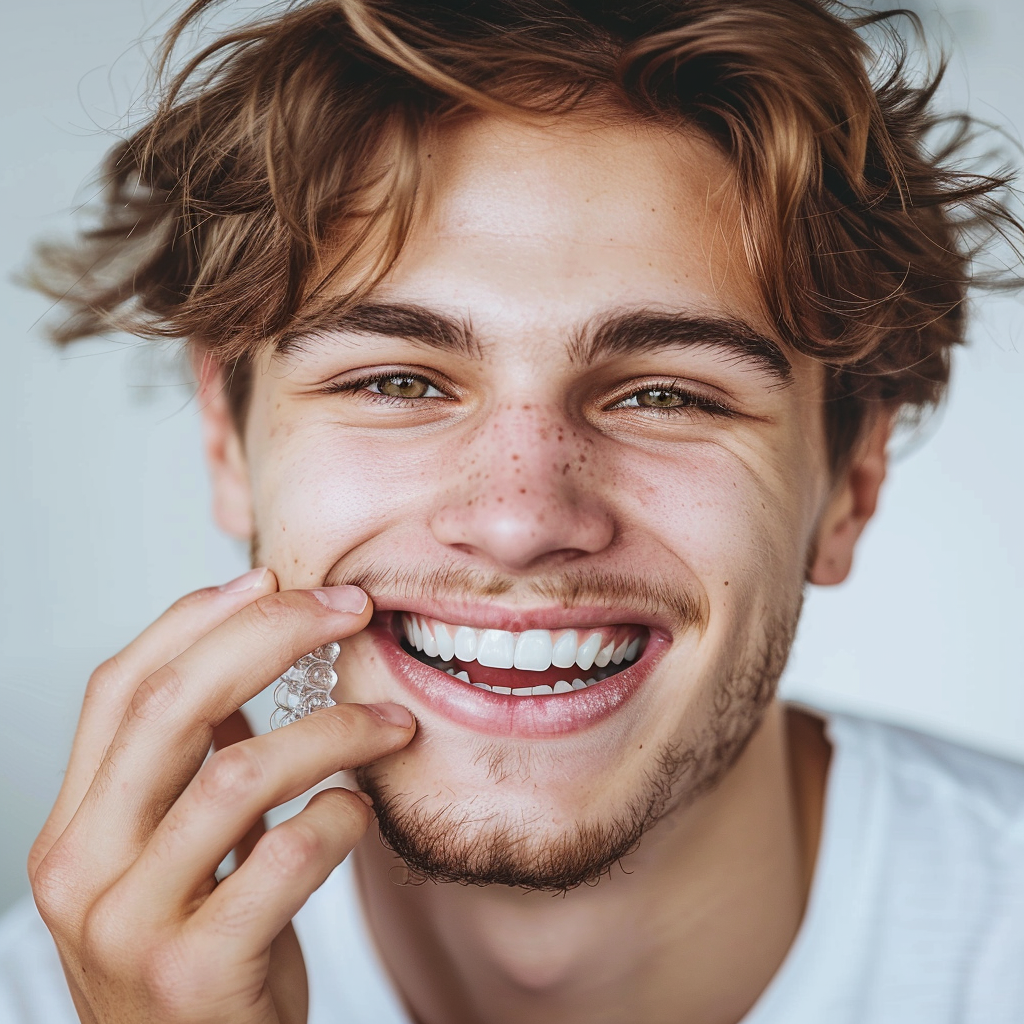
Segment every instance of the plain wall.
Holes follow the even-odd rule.
[[[81,344],[61,354],[46,345],[37,326],[48,304],[4,278],[0,283],[4,372],[0,384],[3,442],[0,470],[0,565],[0,910],[26,890],[24,856],[59,787],[86,679],[93,667],[124,644],[181,593],[230,578],[246,568],[245,553],[211,526],[196,412],[187,382],[168,355],[123,338]],[[1024,760],[1024,543],[1022,539],[1024,394],[1023,309],[1019,300],[984,300],[976,310],[971,347],[959,355],[949,405],[894,464],[878,516],[864,538],[853,577],[843,587],[810,592],[798,641],[784,681],[784,692],[816,705],[859,710]],[[32,238],[68,232],[75,207],[93,194],[83,183],[96,167],[130,101],[140,95],[146,62],[136,43],[163,10],[131,0],[36,0],[6,8],[0,42],[3,231],[0,235],[0,263],[7,271],[22,264]],[[1022,122],[1024,7],[1019,0],[986,0],[974,6],[948,7],[943,21],[924,12],[954,50],[948,94],[980,116],[1011,127]]]

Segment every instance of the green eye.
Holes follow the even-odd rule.
[[[732,410],[712,399],[682,387],[654,386],[635,391],[617,403],[613,408],[626,409],[636,409],[641,408],[671,414],[686,414],[695,415],[703,413],[720,416],[733,416]]]
[[[692,400],[678,392],[664,389],[649,389],[636,393],[635,397],[637,406],[653,408],[671,408],[693,404]]]
[[[375,390],[384,396],[412,399],[421,398],[427,395],[429,391],[435,391],[427,381],[421,378],[407,375],[396,375],[391,377],[381,378],[375,382]]]

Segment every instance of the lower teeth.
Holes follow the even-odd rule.
[[[450,668],[445,670],[450,676],[457,678],[475,687],[491,692],[507,695],[521,696],[548,695],[558,693],[565,693],[586,688],[600,681],[605,677],[583,680],[579,678],[575,679],[571,682],[565,681],[558,681],[554,687],[544,684],[532,687],[513,688],[498,686],[492,686],[483,683],[471,682],[468,674],[464,671],[457,672]]]

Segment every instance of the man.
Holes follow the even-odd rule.
[[[1002,182],[955,173],[927,154],[930,91],[909,86],[901,69],[873,88],[856,26],[809,0],[653,4],[312,2],[236,31],[183,68],[151,121],[111,155],[102,223],[76,248],[43,252],[37,281],[72,304],[64,340],[111,326],[187,339],[196,368],[218,523],[252,545],[254,569],[237,581],[184,598],[91,678],[65,783],[28,865],[39,914],[10,918],[1,941],[6,1014],[14,1021],[151,1021],[688,1022],[1011,1022],[1024,1018],[1024,768],[873,723],[788,707],[774,700],[807,583],[841,583],[879,495],[894,420],[941,397],[979,232],[1018,229],[993,196]],[[334,705],[255,738],[237,709],[300,658],[340,640]],[[262,834],[260,815],[348,768],[359,789],[325,788],[292,820]],[[181,19],[169,46],[204,12],[200,2]],[[234,849],[239,867],[218,882],[217,867]]]

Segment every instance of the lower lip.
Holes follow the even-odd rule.
[[[667,637],[651,634],[641,658],[628,668],[586,689],[563,694],[520,697],[489,692],[472,686],[420,662],[403,651],[391,631],[384,626],[372,625],[368,630],[383,658],[397,679],[415,698],[415,702],[458,724],[488,735],[524,737],[559,736],[591,727],[620,709],[635,695],[670,645]]]

